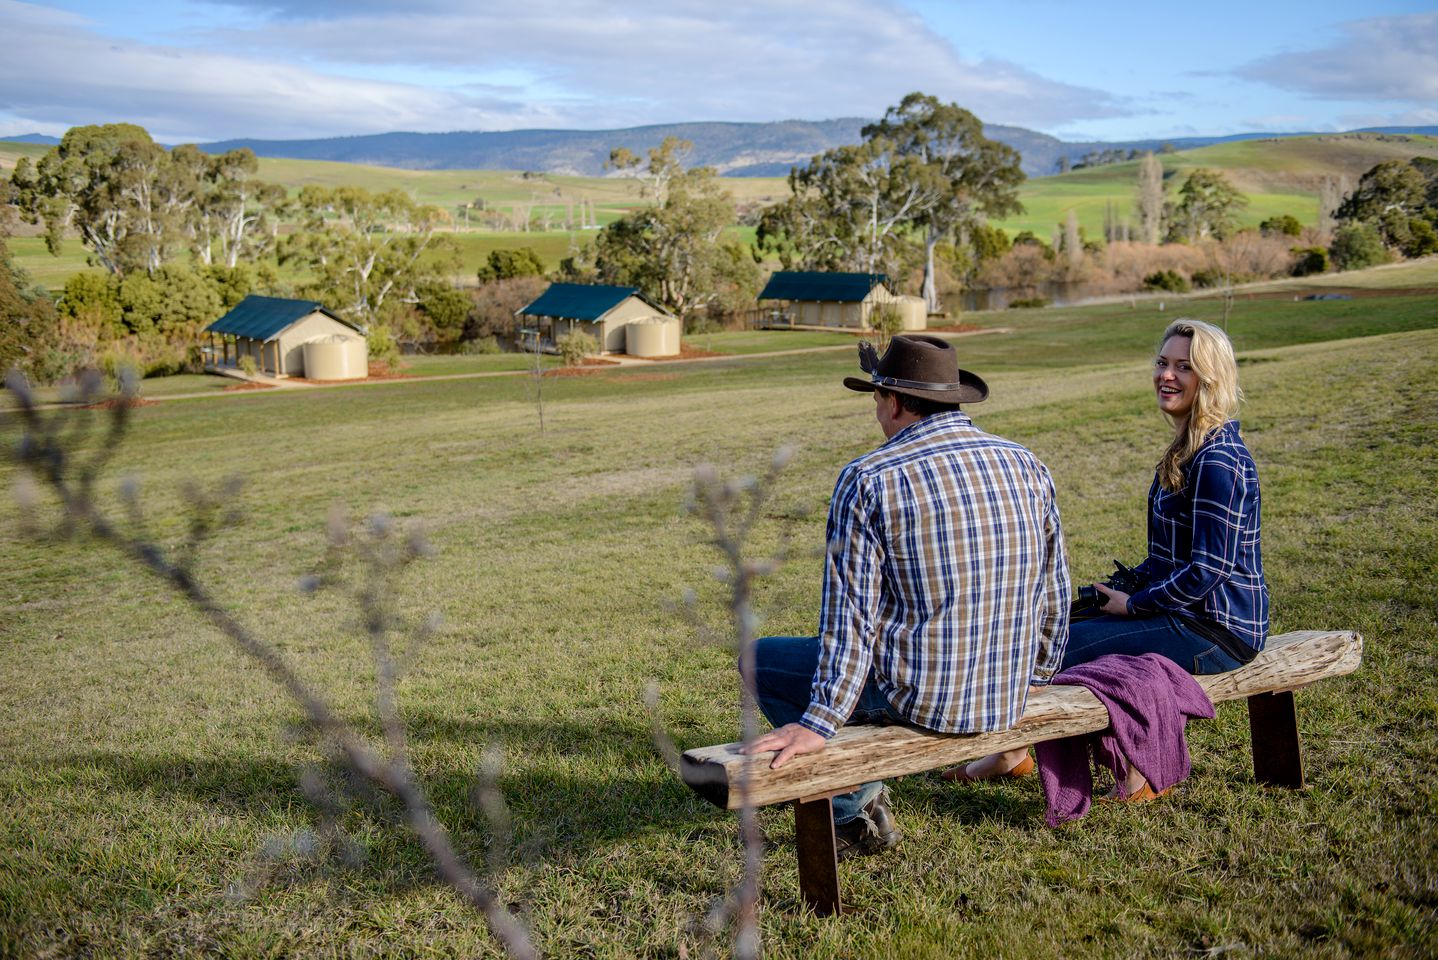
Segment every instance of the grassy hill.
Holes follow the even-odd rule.
[[[713,548],[681,506],[696,462],[724,463],[725,474],[762,471],[781,442],[798,447],[778,499],[756,528],[755,555],[791,542],[794,558],[760,584],[754,600],[770,633],[814,630],[826,501],[837,469],[879,440],[870,403],[840,387],[852,351],[603,372],[544,383],[546,432],[539,433],[528,379],[435,381],[170,401],[134,410],[134,433],[96,486],[118,512],[117,478],[139,477],[150,533],[166,545],[184,542],[184,482],[252,478],[196,567],[222,604],[240,611],[351,719],[373,715],[372,663],[351,607],[335,594],[302,595],[294,585],[324,558],[327,507],[340,502],[357,515],[379,507],[425,528],[436,554],[403,572],[395,594],[406,618],[443,614],[399,688],[415,766],[462,853],[495,866],[500,896],[522,913],[546,957],[702,956],[701,917],[740,875],[736,820],[696,799],[658,757],[641,691],[658,681],[661,719],[683,748],[735,737],[738,699],[732,651],[703,643],[673,602],[692,585],[703,625],[726,629]],[[819,921],[799,907],[790,812],[764,811],[764,955],[779,958],[1033,956],[1434,956],[1438,805],[1438,622],[1435,618],[1438,456],[1438,332],[1432,295],[1362,301],[1239,303],[1231,320],[1248,397],[1242,423],[1264,482],[1264,554],[1274,598],[1274,629],[1354,628],[1368,639],[1361,670],[1298,692],[1309,791],[1263,790],[1252,781],[1243,704],[1188,727],[1194,774],[1174,797],[1138,808],[1101,805],[1072,828],[1048,830],[1035,780],[963,786],[912,776],[891,784],[904,841],[891,853],[841,867],[852,915]],[[36,540],[9,496],[0,498],[0,545],[9,560],[0,625],[0,834],[0,954],[7,956],[499,956],[480,919],[439,884],[411,835],[381,825],[394,807],[367,796],[335,812],[349,845],[337,846],[297,786],[297,770],[335,777],[327,758],[294,733],[298,713],[268,680],[151,578],[83,538]],[[980,426],[1026,444],[1054,470],[1074,576],[1093,576],[1143,549],[1143,494],[1165,438],[1149,392],[1147,356],[1168,314],[1143,304],[1009,313],[989,320],[1012,331],[958,341],[966,365],[989,380],[993,398],[971,410]],[[514,836],[507,852],[476,811],[470,789],[488,746],[497,745]],[[0,413],[0,448],[14,449],[15,418]],[[1222,307],[1209,301],[1191,309],[1212,320]],[[0,462],[0,488],[11,489],[14,469]]]
[[[608,223],[641,203],[636,184],[628,179],[485,170],[412,170],[325,161],[261,158],[259,177],[297,190],[306,185],[357,186],[372,190],[402,189],[421,202],[438,205],[455,215],[465,274],[470,277],[493,248],[533,246],[551,268],[589,233],[557,229],[540,232],[476,229],[477,212],[467,214],[458,207],[482,199],[487,209],[549,218],[557,226],[576,214],[580,203],[592,203],[599,224]],[[1310,226],[1317,221],[1319,184],[1325,176],[1343,176],[1352,185],[1364,171],[1385,160],[1438,155],[1438,137],[1383,134],[1346,134],[1229,142],[1161,156],[1171,193],[1189,170],[1198,167],[1218,168],[1251,199],[1241,223],[1250,226],[1276,214],[1291,214]],[[1027,229],[1048,238],[1073,209],[1090,237],[1101,235],[1106,203],[1116,203],[1120,216],[1129,215],[1137,177],[1137,161],[1092,168],[1027,181],[1019,191],[1026,213],[998,222],[1012,233]],[[62,259],[51,258],[37,241],[21,237],[11,242],[21,266],[53,287],[85,263],[82,249],[72,243]],[[784,178],[723,178],[722,185],[742,207],[761,207],[784,199],[789,193]],[[41,145],[0,142],[0,174],[9,171],[20,156],[39,157],[49,148]]]
[[[1230,142],[1160,156],[1171,196],[1191,169],[1203,167],[1219,170],[1250,198],[1250,205],[1241,218],[1242,225],[1254,225],[1275,214],[1291,214],[1309,226],[1317,221],[1319,184],[1326,177],[1347,177],[1350,189],[1364,172],[1382,161],[1422,156],[1438,158],[1438,137],[1379,134],[1347,134]],[[1120,216],[1130,215],[1137,182],[1138,161],[1133,161],[1085,169],[1026,182],[1019,193],[1027,212],[1000,222],[1010,232],[1027,229],[1046,239],[1073,209],[1090,236],[1101,236],[1106,203],[1116,203]]]

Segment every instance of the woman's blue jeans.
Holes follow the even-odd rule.
[[[799,721],[809,704],[812,683],[818,662],[819,642],[817,637],[764,637],[757,641],[755,647],[755,676],[758,705],[766,718],[774,728]],[[871,671],[848,724],[896,724],[907,722],[892,707],[880,689]],[[832,808],[836,826],[854,820],[880,792],[883,784],[878,781],[864,784],[854,792],[832,797]]]
[[[1221,673],[1236,669],[1243,665],[1208,638],[1193,629],[1191,621],[1170,612],[1151,616],[1126,616],[1104,615],[1093,619],[1072,621],[1061,669],[1088,662],[1107,654],[1140,655],[1146,653],[1157,653],[1171,660],[1189,673],[1199,675]]]

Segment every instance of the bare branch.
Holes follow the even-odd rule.
[[[752,601],[755,580],[777,570],[789,553],[787,531],[779,551],[770,557],[752,558],[747,555],[748,541],[777,488],[779,475],[794,455],[790,447],[781,447],[775,454],[764,477],[724,481],[712,464],[696,466],[692,491],[685,509],[705,521],[711,534],[708,539],[720,551],[724,562],[713,574],[729,587],[729,608],[734,628],[728,639],[737,649],[740,668],[741,739],[749,742],[759,734],[754,654],[758,620]],[[762,860],[762,839],[755,807],[748,802],[748,779],[742,773],[736,785],[741,798],[740,831],[744,853],[743,877],[727,897],[713,905],[701,927],[710,938],[731,924],[734,929],[734,956],[746,960],[760,956],[761,942],[756,913]],[[651,682],[644,696],[650,712],[654,740],[666,763],[677,770],[680,753],[659,720],[658,685]],[[696,621],[694,592],[686,591],[683,607]]]
[[[12,373],[5,383],[18,397],[25,430],[16,454],[21,466],[49,487],[59,499],[67,527],[113,547],[164,581],[272,678],[301,707],[310,727],[334,746],[350,770],[368,784],[399,799],[405,821],[418,837],[443,880],[459,893],[462,900],[484,914],[493,935],[512,958],[536,957],[527,931],[458,854],[407,762],[403,729],[394,696],[395,673],[386,637],[391,621],[383,609],[383,576],[420,555],[420,541],[395,537],[388,518],[374,517],[361,550],[369,568],[361,592],[362,610],[376,653],[379,710],[390,757],[377,753],[354,728],[339,718],[321,695],[305,683],[274,646],[264,641],[216,601],[195,575],[192,550],[211,532],[216,500],[194,490],[190,538],[175,562],[157,545],[144,538],[125,534],[104,514],[94,498],[94,483],[126,434],[130,394],[113,406],[110,423],[98,450],[82,463],[77,457],[89,435],[88,417],[76,417],[76,428],[62,432],[64,410],[44,419],[35,407],[33,392],[21,376]],[[332,552],[350,537],[337,533],[333,516],[330,525]],[[137,487],[132,486],[128,498],[138,498]],[[132,505],[131,518],[141,515]],[[94,390],[93,381],[81,389]]]

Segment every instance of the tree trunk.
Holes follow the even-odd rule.
[[[939,313],[941,306],[937,292],[937,287],[935,269],[935,250],[940,238],[931,228],[926,236],[925,249],[925,265],[922,289],[922,293],[929,313]]]

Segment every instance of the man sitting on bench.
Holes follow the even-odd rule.
[[[819,751],[844,723],[903,723],[949,734],[1001,730],[1016,724],[1024,711],[1028,684],[1045,685],[1061,662],[1069,612],[1069,582],[1053,485],[1048,469],[1026,447],[980,431],[958,405],[983,400],[989,391],[981,378],[959,368],[953,345],[933,336],[895,336],[881,359],[868,343],[860,345],[860,365],[868,378],[845,377],[845,387],[875,393],[876,417],[887,441],[844,467],[837,480],[827,522],[827,552],[818,637],[767,637],[755,645],[755,680],[759,706],[775,729],[755,740],[745,752],[777,751],[770,766],[778,768],[794,756]],[[882,782],[873,782],[832,800],[839,857],[888,850],[900,839]]]

